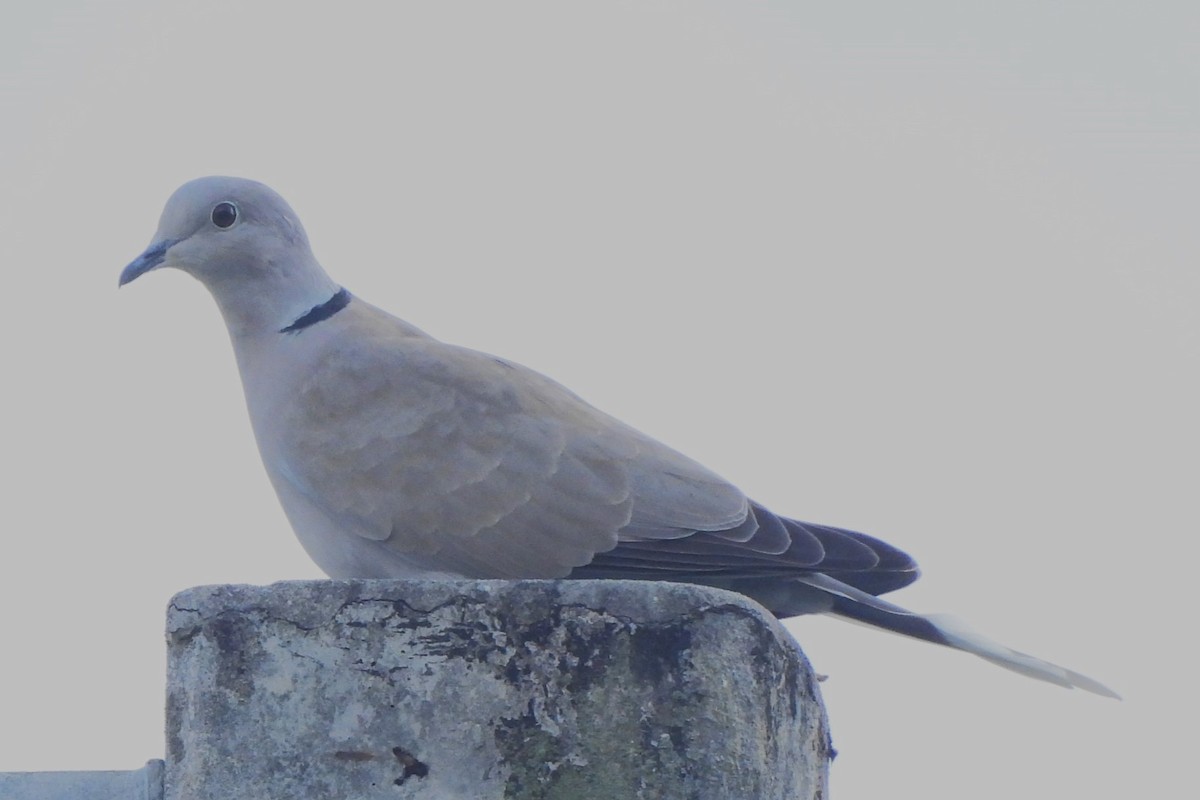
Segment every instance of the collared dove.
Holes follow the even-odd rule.
[[[209,176],[186,183],[168,200],[152,243],[120,276],[121,286],[158,267],[177,267],[202,282],[214,297],[230,333],[259,450],[282,506],[305,550],[332,578],[424,577],[447,578],[612,578],[686,581],[740,591],[781,617],[823,612],[969,652],[1029,676],[1114,697],[1114,692],[1085,676],[992,642],[943,617],[915,614],[876,597],[911,583],[919,574],[914,560],[896,548],[862,533],[780,517],[749,499],[737,487],[685,456],[600,411],[557,383],[511,361],[442,342],[352,295],[333,281],[314,258],[302,225],[288,203],[264,184],[242,179]]]

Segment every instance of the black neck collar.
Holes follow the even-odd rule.
[[[352,298],[351,294],[344,288],[341,288],[328,300],[312,308],[289,325],[281,329],[279,333],[297,333],[329,318],[347,306]]]

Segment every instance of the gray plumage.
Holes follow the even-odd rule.
[[[151,246],[121,274],[121,285],[157,267],[176,267],[199,279],[213,293],[230,333],[260,454],[286,514],[307,552],[331,577],[554,578],[636,578],[695,582],[736,590],[752,597],[780,616],[826,612],[973,653],[1034,677],[1111,696],[1112,691],[1081,675],[991,642],[942,618],[913,614],[876,597],[910,583],[919,574],[914,560],[895,548],[865,534],[780,517],[754,502],[714,472],[593,407],[559,384],[516,363],[438,341],[335,285],[315,260],[300,222],[286,202],[266,186],[243,179],[213,177],[188,182],[169,199]]]

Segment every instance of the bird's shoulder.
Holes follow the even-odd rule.
[[[426,406],[431,410],[455,406],[472,414],[531,414],[546,418],[561,418],[579,422],[602,415],[565,386],[532,369],[502,357],[435,339],[415,326],[356,299],[336,333],[328,338],[295,390],[301,405],[336,406],[348,411],[350,404],[361,408],[364,398],[398,409]]]

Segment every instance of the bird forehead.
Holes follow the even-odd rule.
[[[251,180],[221,176],[213,176],[193,180],[183,185],[168,199],[159,222],[160,238],[184,239],[206,227],[210,220],[214,207],[223,202],[232,203],[243,220],[279,228],[290,239],[303,238],[301,226],[286,201],[267,186]]]
[[[180,187],[169,199],[164,210],[164,219],[180,220],[197,217],[207,218],[213,206],[220,202],[231,202],[241,206],[269,204],[274,200],[283,201],[264,186],[248,180],[222,177],[210,177],[193,180]]]

